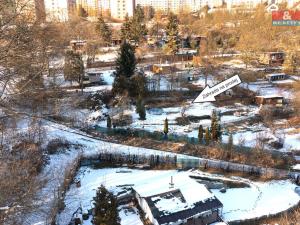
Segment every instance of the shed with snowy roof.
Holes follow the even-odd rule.
[[[265,95],[263,96],[257,96],[256,95],[255,100],[258,105],[267,105],[279,107],[282,107],[284,103],[284,97],[279,95]]]
[[[174,184],[169,182],[170,180],[163,179],[159,182],[155,182],[155,185],[142,185],[133,187],[135,197],[145,214],[145,217],[150,220],[151,223],[155,225],[168,225],[170,224],[175,225],[184,224],[193,225],[191,224],[204,225],[222,221],[221,217],[223,205],[203,184],[200,184],[191,178],[179,175],[174,177]]]

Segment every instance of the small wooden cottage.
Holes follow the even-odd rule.
[[[284,98],[283,96],[279,96],[273,95],[275,96],[257,96],[256,95],[255,100],[258,105],[266,105],[278,107],[282,107],[284,103]]]
[[[284,59],[285,55],[284,52],[264,52],[266,53],[262,53],[259,59],[260,63],[271,66],[280,66],[284,63]]]

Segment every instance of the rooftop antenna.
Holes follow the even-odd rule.
[[[174,188],[173,176],[171,176],[171,182],[169,183],[170,187],[169,185],[170,189],[172,189]]]

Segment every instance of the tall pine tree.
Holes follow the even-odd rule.
[[[167,135],[169,131],[168,124],[168,119],[166,118],[164,122],[164,130],[163,131],[165,135]]]
[[[146,118],[146,113],[145,106],[144,104],[141,96],[140,95],[137,101],[136,111],[139,115],[139,119],[141,120],[145,120]]]
[[[171,12],[168,16],[168,19],[169,21],[166,28],[167,34],[167,43],[164,50],[167,54],[174,55],[178,52],[179,48],[178,35],[178,19],[176,15],[172,13]]]
[[[108,116],[107,119],[107,128],[109,128],[109,130],[112,126],[112,122],[110,116]]]
[[[203,132],[203,127],[204,126],[200,125],[198,131],[198,139],[199,143],[202,143],[203,139],[203,134],[204,130]]]
[[[97,22],[96,25],[96,31],[99,35],[101,39],[105,44],[109,44],[111,41],[112,36],[112,32],[109,26],[107,25],[102,17],[103,16],[99,17]]]
[[[144,22],[145,18],[143,8],[139,5],[136,6],[131,22],[130,30],[131,32],[131,39],[135,41],[137,43],[141,42],[140,41],[144,36],[147,33],[146,28]]]
[[[80,54],[73,51],[67,51],[65,57],[64,72],[64,76],[65,80],[70,81],[77,81],[82,89],[83,89],[83,84],[84,68],[84,64],[82,58]]]
[[[131,40],[131,21],[128,16],[128,14],[126,14],[124,22],[122,25],[121,30],[121,39],[125,42]]]
[[[94,205],[95,214],[93,218],[93,224],[98,225],[120,225],[120,219],[118,213],[117,206],[118,208],[117,200],[113,195],[113,194],[108,191],[102,184],[97,191],[96,196],[94,199],[95,202]]]
[[[205,133],[205,139],[206,145],[210,145],[209,144],[211,137],[210,132],[208,127],[207,126]]]
[[[233,137],[232,133],[229,134],[228,145],[228,149],[231,150],[233,146]]]
[[[130,85],[130,78],[134,75],[136,67],[136,64],[135,51],[133,46],[126,42],[122,42],[124,43],[121,45],[117,60],[116,59],[116,64],[115,79],[113,85],[113,93],[116,94],[123,94],[125,90],[126,91],[130,91],[127,89],[129,88],[133,85]]]
[[[212,111],[211,122],[211,138],[213,141],[217,141],[219,137],[219,131],[218,118],[216,110],[214,110]]]

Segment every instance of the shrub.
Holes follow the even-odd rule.
[[[65,152],[65,151],[71,147],[71,143],[68,141],[64,139],[60,138],[55,138],[57,139],[53,139],[50,141],[49,142],[46,148],[47,153],[51,155],[53,154],[57,154]]]
[[[191,124],[190,123],[189,119],[186,117],[178,117],[175,119],[178,125],[183,126]]]

